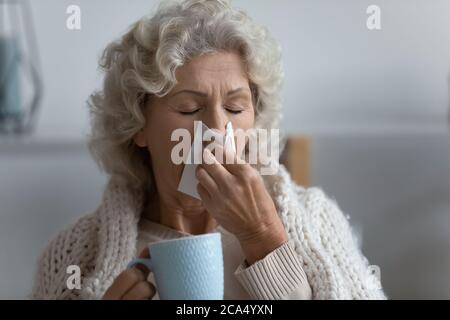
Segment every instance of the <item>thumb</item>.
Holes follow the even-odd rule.
[[[133,266],[142,272],[144,274],[145,278],[147,278],[150,272],[150,271],[146,266],[141,263],[140,263]],[[142,258],[146,259],[150,258],[150,254],[148,248],[146,248],[142,250],[139,255],[138,258]]]
[[[148,247],[144,248],[141,252],[140,251],[139,258],[150,258],[150,255]]]

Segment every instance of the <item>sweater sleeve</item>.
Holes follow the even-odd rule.
[[[308,262],[307,276],[315,278],[310,283],[314,294],[313,299],[385,299],[380,280],[373,272],[378,267],[370,265],[368,259],[364,256],[352,231],[349,221],[349,217],[344,215],[334,199],[329,198],[320,188],[310,188],[305,192],[300,192],[309,217],[304,223],[303,241],[299,241],[298,251],[302,253],[303,261]]]
[[[235,272],[235,276],[244,288],[253,299],[262,300],[306,300],[311,299],[311,290],[299,259],[293,248],[293,241],[288,241],[262,259],[249,266],[244,262],[239,266]]]

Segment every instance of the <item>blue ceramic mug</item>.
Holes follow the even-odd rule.
[[[220,233],[209,233],[204,235],[190,236],[174,239],[160,241],[149,245],[149,250],[151,258],[147,259],[138,258],[129,263],[128,268],[141,264],[145,265],[150,271],[154,273],[156,285],[160,299],[165,300],[222,300],[224,292],[224,276],[223,257]]]

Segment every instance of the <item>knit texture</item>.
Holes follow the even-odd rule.
[[[238,280],[252,298],[256,300],[307,300],[311,299],[311,290],[300,262],[296,253],[293,249],[294,244],[294,240],[290,240],[270,253],[265,257],[249,266],[244,262],[240,264],[234,274]]]
[[[129,188],[121,182],[110,179],[105,189],[100,206],[92,213],[82,217],[59,233],[47,246],[38,259],[38,266],[32,293],[30,297],[34,299],[100,299],[118,275],[136,255],[136,247],[140,214],[143,210],[144,195],[140,192]],[[329,199],[320,188],[304,188],[294,183],[284,167],[280,166],[277,175],[263,176],[267,188],[273,199],[286,231],[311,287],[313,299],[385,299],[379,279],[371,274],[368,261],[363,255],[351,230],[349,223],[334,200]],[[67,289],[67,280],[69,276],[66,271],[69,265],[78,265],[81,270],[81,289]]]

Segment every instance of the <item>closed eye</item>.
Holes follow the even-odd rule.
[[[239,110],[229,109],[227,108],[226,110],[231,113],[234,114],[239,114],[244,110]]]
[[[193,115],[199,111],[200,109],[201,108],[190,111],[179,111],[180,114],[185,115]],[[239,110],[228,108],[225,109],[230,113],[235,114],[239,114],[244,110]]]
[[[189,111],[180,111],[179,113],[183,115],[192,115],[198,112],[200,109],[195,109],[197,110]]]

